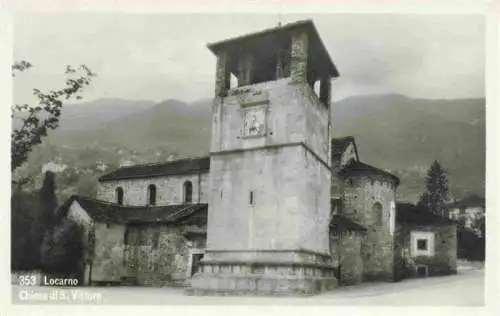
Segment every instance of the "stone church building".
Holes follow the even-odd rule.
[[[313,294],[338,286],[370,281],[396,281],[404,277],[442,275],[456,272],[456,228],[454,222],[417,209],[415,205],[395,202],[399,180],[396,176],[361,161],[353,136],[339,138],[332,134],[331,117],[331,80],[340,76],[311,20],[295,23],[208,45],[217,58],[210,152],[208,156],[154,164],[122,167],[99,178],[97,199],[73,196],[61,208],[67,217],[79,222],[84,229],[85,255],[84,282],[88,284],[185,285],[189,294]],[[231,75],[238,80],[232,87]]]

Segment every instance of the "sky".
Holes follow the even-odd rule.
[[[83,94],[85,100],[112,98],[159,101],[167,99],[177,99],[189,102],[212,97],[214,92],[215,58],[205,45],[209,43],[278,26],[278,22],[286,23],[306,19],[312,19],[340,75],[332,84],[332,98],[336,100],[355,95],[393,93],[422,98],[456,98],[485,97],[485,18],[481,15],[339,14],[235,14],[196,13],[184,14],[84,13],[32,13],[17,14],[14,21],[14,60],[29,60],[33,65],[33,69],[14,78],[14,97],[17,104],[32,101],[32,88],[49,89],[61,87],[64,81],[63,72],[67,65],[86,64],[98,75]]]

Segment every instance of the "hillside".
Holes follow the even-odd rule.
[[[95,101],[78,104],[66,107],[62,113],[61,123],[60,128],[56,131],[64,133],[75,131],[84,131],[96,129],[111,121],[150,109],[156,104],[152,101],[134,101],[119,99],[101,99]]]
[[[332,118],[334,135],[352,135],[356,138],[361,159],[378,166],[393,171],[402,178],[402,184],[398,192],[401,197],[414,200],[423,187],[423,178],[430,163],[436,158],[448,172],[452,193],[456,196],[463,196],[472,191],[484,196],[485,166],[485,99],[435,100],[413,99],[398,95],[383,95],[381,96],[363,96],[348,98],[334,104]]]
[[[485,132],[484,99],[436,100],[415,99],[399,95],[371,95],[351,97],[332,104],[333,137],[355,135],[362,161],[390,170],[400,176],[403,182],[397,193],[400,199],[414,200],[423,188],[423,178],[427,168],[434,159],[438,159],[448,171],[453,195],[459,198],[472,191],[484,196],[485,148]],[[71,107],[63,114],[60,129],[52,133],[42,146],[32,153],[29,163],[19,171],[18,175],[39,175],[42,166],[51,161],[67,167],[59,176],[62,199],[69,194],[75,193],[92,195],[99,175],[126,162],[138,163],[164,161],[177,157],[207,154],[209,149],[211,100],[201,100],[190,104],[175,100],[167,100],[155,105],[146,101],[105,102],[101,100]]]
[[[65,105],[64,110],[61,112],[60,125],[54,134],[63,134],[75,132],[78,133],[91,130],[101,127],[106,123],[129,115],[147,110],[156,104],[152,101],[115,99],[101,99],[93,101],[87,101]],[[17,118],[13,122],[13,127],[17,127],[20,122]],[[23,114],[18,113],[17,117],[22,118]]]
[[[85,146],[91,144],[101,147],[112,147],[131,150],[138,153],[150,151],[188,155],[194,155],[207,153],[210,139],[210,123],[211,103],[191,104],[176,100],[166,100],[144,110],[120,117],[101,125],[96,128],[79,133],[59,133],[55,135],[57,143],[69,146]]]

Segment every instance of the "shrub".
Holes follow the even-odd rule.
[[[82,236],[82,228],[76,223],[67,219],[63,219],[58,225],[54,227],[53,231],[45,234],[42,246],[41,257],[42,265],[45,272],[57,275],[69,275],[80,274],[83,267],[82,263],[84,250]]]

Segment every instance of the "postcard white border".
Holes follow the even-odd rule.
[[[1,140],[5,152],[2,156],[4,187],[0,195],[5,209],[0,215],[3,235],[0,242],[3,247],[1,266],[2,310],[6,307],[9,315],[86,315],[90,313],[94,315],[121,315],[125,314],[160,315],[220,315],[226,312],[234,315],[275,314],[300,315],[306,314],[359,315],[369,315],[381,313],[385,315],[447,315],[494,314],[498,303],[498,268],[499,258],[497,229],[499,220],[496,211],[500,205],[498,195],[499,169],[497,165],[500,160],[497,135],[499,127],[494,125],[499,123],[498,94],[500,87],[498,80],[499,30],[500,5],[494,1],[469,0],[465,1],[413,1],[381,0],[377,1],[319,0],[302,1],[298,0],[267,1],[219,0],[206,1],[196,0],[173,1],[147,0],[137,1],[127,0],[7,0],[0,9],[0,99],[3,105],[1,115],[3,136]],[[10,132],[10,106],[12,99],[12,80],[10,74],[10,66],[12,62],[13,23],[12,25],[13,12],[18,10],[23,11],[49,11],[53,12],[82,11],[132,12],[139,13],[221,12],[290,13],[372,13],[465,14],[487,14],[486,98],[487,102],[487,158],[486,197],[488,213],[487,218],[487,243],[485,308],[448,307],[348,307],[326,306],[234,306],[111,306],[107,305],[91,306],[27,306],[11,305],[10,268],[9,256],[10,242],[10,186],[7,181],[10,177],[8,144]],[[245,298],[241,298],[241,302],[245,303]]]

